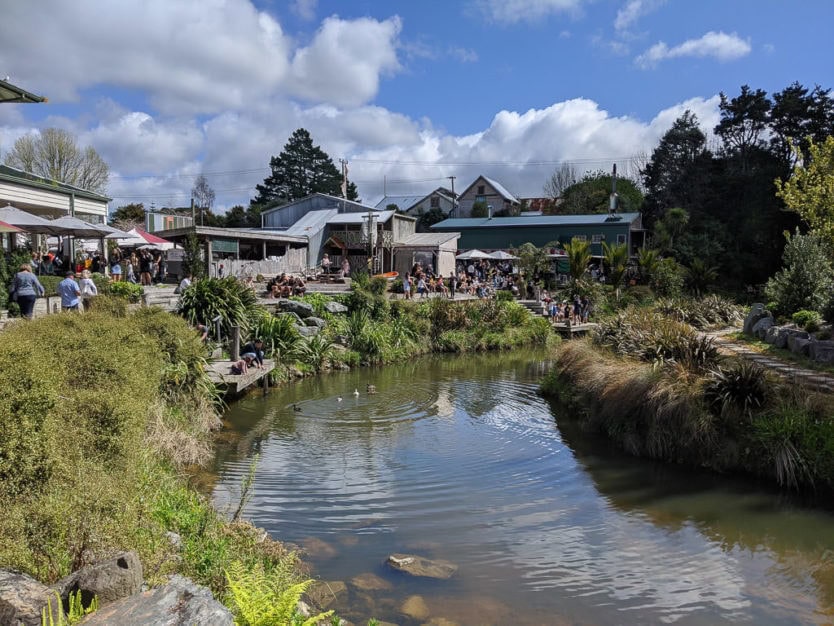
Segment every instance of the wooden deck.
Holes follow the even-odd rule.
[[[555,331],[564,336],[571,338],[576,335],[583,335],[592,330],[599,325],[595,323],[588,323],[576,325],[568,325],[562,322],[563,323],[553,323],[552,325]]]
[[[246,374],[239,375],[231,374],[231,367],[233,362],[229,360],[220,360],[208,361],[209,368],[207,372],[210,378],[216,385],[224,387],[229,393],[236,394],[242,391],[264,379],[275,367],[275,363],[273,360],[265,359],[263,369],[250,367]]]

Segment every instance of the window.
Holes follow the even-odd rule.
[[[617,244],[625,244],[626,242],[626,235],[624,234],[618,234],[617,237]]]
[[[581,241],[587,241],[587,236],[585,235],[575,235],[571,238]]]
[[[484,195],[479,195],[477,196],[476,197],[475,202],[479,202],[486,203],[486,199]]]
[[[485,193],[485,185],[479,185],[477,188],[477,193],[479,196],[483,196]]]
[[[604,239],[603,235],[599,234],[594,234],[596,235],[592,235],[592,243],[599,243]]]
[[[432,196],[430,199],[430,206],[432,209],[441,207],[440,206],[440,198],[437,196]]]

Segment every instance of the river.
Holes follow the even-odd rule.
[[[538,354],[526,353],[424,358],[402,365],[324,375],[237,402],[229,407],[212,474],[213,495],[221,509],[233,508],[253,454],[260,453],[253,495],[244,514],[278,539],[304,546],[315,576],[349,583],[333,608],[358,625],[373,617],[404,626],[426,623],[399,613],[404,599],[418,593],[432,616],[465,625],[656,624],[822,624],[834,622],[834,512],[805,504],[752,481],[692,471],[631,458],[579,430],[559,408],[535,393],[547,364]],[[453,561],[460,569],[447,581],[410,579],[383,564],[394,551]],[[372,590],[357,588],[350,580],[364,573],[374,574]],[[365,393],[367,383],[376,385],[377,394]]]

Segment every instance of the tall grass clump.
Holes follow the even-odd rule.
[[[232,326],[239,326],[245,334],[249,329],[249,322],[257,306],[257,297],[253,289],[231,276],[224,278],[206,278],[194,282],[180,294],[177,312],[191,324],[211,324],[213,319],[219,317],[223,333],[228,336]]]
[[[743,308],[732,301],[715,294],[710,294],[702,298],[681,297],[660,299],[655,302],[654,308],[663,315],[673,319],[690,325],[699,330],[737,326],[744,320]]]

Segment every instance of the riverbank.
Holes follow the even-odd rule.
[[[738,472],[762,478],[787,489],[832,491],[834,484],[834,406],[829,396],[815,393],[781,380],[757,365],[719,354],[712,339],[697,334],[691,327],[655,312],[632,312],[604,324],[595,338],[563,344],[557,352],[553,367],[542,382],[541,392],[569,406],[570,412],[586,429],[603,434],[632,455],[696,467],[707,467],[719,472]]]

